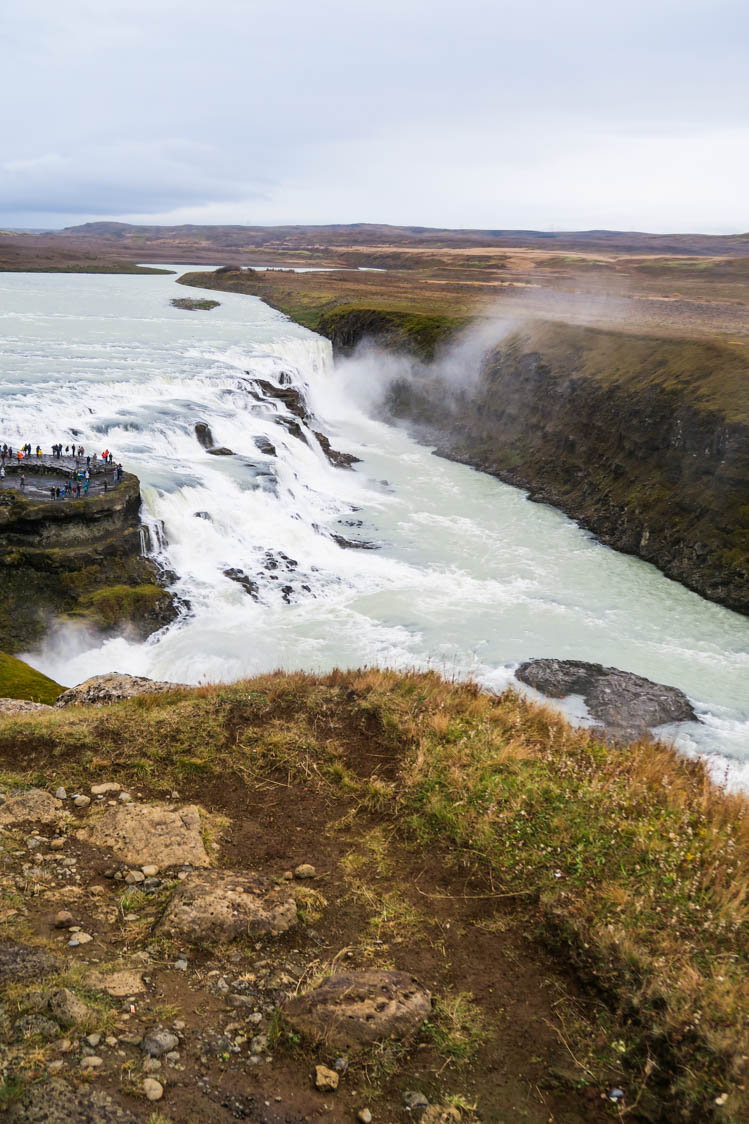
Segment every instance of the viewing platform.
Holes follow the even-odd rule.
[[[106,463],[100,458],[87,464],[87,456],[79,456],[43,454],[38,456],[34,454],[24,456],[20,461],[14,452],[13,457],[5,457],[0,462],[6,473],[0,477],[0,492],[17,492],[29,499],[38,501],[61,502],[73,501],[86,498],[107,493],[110,489],[118,487],[126,475],[117,462]],[[72,490],[77,484],[82,488],[80,497]],[[85,490],[87,470],[89,487]],[[65,497],[61,496],[64,487]]]

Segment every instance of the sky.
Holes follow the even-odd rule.
[[[349,0],[2,0],[0,10],[0,227],[49,228],[105,219],[150,223],[383,223],[451,227],[732,232],[749,231],[749,4],[744,0]]]

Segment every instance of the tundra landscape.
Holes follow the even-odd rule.
[[[14,1124],[739,1124],[749,1120],[749,133],[749,14],[742,0],[534,0],[322,0],[321,4],[182,0],[7,0],[0,18],[0,96],[6,107],[0,163],[0,1118]]]

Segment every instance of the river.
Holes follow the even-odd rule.
[[[277,668],[318,670],[367,664],[434,668],[454,677],[472,676],[492,690],[514,683],[513,668],[528,657],[580,658],[613,665],[680,687],[690,696],[702,721],[663,729],[685,753],[709,756],[714,775],[749,788],[749,620],[698,597],[643,562],[603,546],[555,509],[529,502],[523,492],[468,468],[438,458],[403,432],[370,416],[367,406],[380,375],[376,358],[332,362],[329,344],[248,295],[205,293],[222,303],[209,313],[171,308],[170,298],[204,294],[177,285],[171,276],[1,274],[0,279],[0,440],[44,446],[74,438],[90,449],[107,447],[142,481],[145,515],[163,562],[177,574],[175,590],[191,607],[171,627],[139,644],[65,629],[25,659],[66,685],[110,669],[186,682],[226,681]],[[258,391],[256,378],[299,386],[335,448],[356,454],[362,461],[350,471],[331,467],[309,430],[303,442],[280,424],[280,404]],[[193,428],[198,421],[209,425],[216,443],[234,450],[234,456],[215,457],[200,447]],[[225,572],[239,569],[257,584],[257,601]],[[377,543],[378,550],[342,548],[332,534]]]

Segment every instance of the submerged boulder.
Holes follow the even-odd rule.
[[[668,723],[698,720],[690,701],[680,689],[656,683],[638,675],[598,664],[572,660],[540,659],[524,662],[514,673],[519,680],[551,698],[562,698],[572,695],[582,695],[590,713],[615,740],[633,740],[647,736],[650,729]]]
[[[209,449],[215,445],[214,440],[210,426],[206,423],[202,422],[197,422],[194,427],[195,434],[200,444],[203,448]]]
[[[306,994],[292,997],[283,1006],[283,1013],[294,1028],[313,1040],[320,1041],[335,1049],[351,1049],[392,1037],[405,1041],[417,1032],[431,1012],[431,994],[411,974],[400,971],[365,970],[336,975]]]

